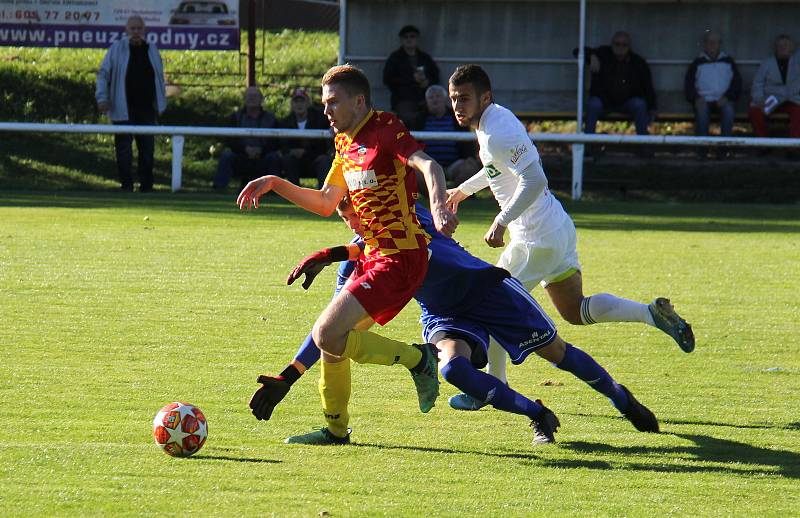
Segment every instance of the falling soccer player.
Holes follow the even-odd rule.
[[[658,421],[652,412],[636,400],[629,390],[615,381],[590,355],[560,338],[552,322],[521,284],[505,271],[471,255],[452,239],[436,231],[426,210],[418,206],[416,210],[421,223],[431,236],[429,267],[425,280],[414,295],[422,310],[423,339],[439,348],[440,370],[446,380],[476,400],[500,410],[525,416],[530,420],[534,445],[555,442],[554,435],[560,424],[556,415],[539,400],[531,400],[494,377],[478,370],[485,366],[490,334],[511,354],[513,364],[520,364],[533,352],[563,370],[568,371],[611,400],[612,404],[640,431],[659,432]],[[310,334],[289,365],[277,376],[258,376],[260,385],[249,402],[252,412],[259,420],[269,420],[274,409],[301,375],[319,359],[319,352]],[[305,274],[303,286],[307,290],[320,270],[333,262],[318,253],[306,257],[289,275],[290,284]],[[346,247],[360,251],[362,227],[346,197],[337,208],[339,215],[358,237]],[[347,444],[350,436],[340,440],[323,431],[328,440],[307,440],[307,436],[289,437],[286,443],[325,444]],[[355,266],[354,260],[340,263],[335,294],[345,286]]]
[[[539,283],[544,288],[558,311],[565,320],[574,325],[586,325],[604,322],[639,322],[656,327],[673,338],[684,352],[691,352],[696,345],[691,326],[677,314],[668,299],[660,297],[648,305],[604,293],[584,297],[581,268],[576,249],[576,229],[571,219],[550,192],[536,147],[532,143],[525,128],[511,111],[493,102],[490,79],[484,70],[476,65],[463,65],[458,67],[449,79],[449,92],[456,119],[462,127],[469,127],[476,132],[480,148],[479,155],[484,168],[457,188],[448,190],[448,205],[455,214],[460,202],[485,187],[490,187],[501,209],[483,238],[490,247],[504,247],[506,228],[510,235],[510,241],[501,254],[497,265],[506,269],[530,291]],[[489,351],[488,372],[506,382],[506,352],[494,343]],[[450,398],[451,407],[463,410],[475,410],[484,405],[463,394]]]

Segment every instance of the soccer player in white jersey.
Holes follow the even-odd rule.
[[[585,325],[603,322],[640,322],[656,327],[672,337],[685,352],[691,352],[695,345],[691,326],[677,314],[667,298],[657,298],[648,305],[604,293],[585,297],[582,288],[582,275],[576,249],[576,231],[571,219],[549,191],[539,155],[522,124],[511,111],[493,102],[490,79],[481,67],[471,64],[458,67],[449,80],[449,92],[456,119],[461,126],[475,130],[480,147],[481,171],[454,189],[448,190],[448,207],[455,213],[460,202],[485,187],[490,187],[501,209],[483,238],[490,247],[503,247],[506,228],[510,235],[510,241],[501,254],[497,265],[507,270],[530,291],[538,284],[542,285],[563,318],[573,325]],[[488,372],[506,382],[506,353],[494,342],[489,351]],[[450,404],[455,409],[476,410],[484,406],[463,393],[451,397]]]

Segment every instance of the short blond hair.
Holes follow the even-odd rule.
[[[347,64],[335,66],[329,69],[322,78],[321,86],[340,84],[350,96],[363,95],[365,99],[365,104],[371,107],[371,93],[369,81],[363,71],[353,65]]]

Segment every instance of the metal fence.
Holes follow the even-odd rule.
[[[190,136],[252,137],[269,138],[311,138],[332,139],[331,131],[326,130],[264,129],[174,126],[135,126],[121,125],[24,123],[2,122],[0,126],[0,132],[35,133],[125,134],[170,135],[172,146],[172,168],[171,185],[172,191],[180,190],[182,183],[182,166],[185,137]],[[627,145],[714,146],[764,148],[800,149],[800,139],[782,138],[656,136],[609,135],[530,133],[530,137],[534,143],[556,143],[572,145],[572,176],[571,195],[576,201],[582,196],[584,148],[586,144]],[[472,132],[421,132],[411,132],[416,139],[423,140],[474,141],[476,137]]]

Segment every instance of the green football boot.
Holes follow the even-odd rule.
[[[422,358],[419,364],[410,370],[417,392],[420,410],[424,413],[429,412],[434,406],[439,394],[439,383],[437,366],[438,360],[438,349],[432,344],[414,344],[422,353]]]
[[[695,340],[692,329],[690,324],[680,317],[674,309],[669,299],[663,298],[656,298],[648,307],[657,328],[672,337],[679,346],[684,352],[689,353],[693,351],[695,347]]]

